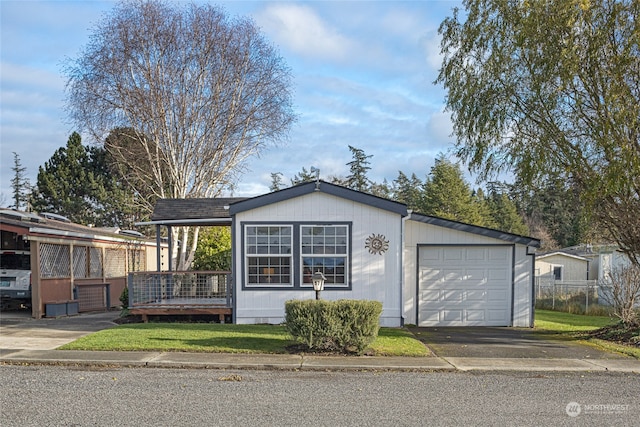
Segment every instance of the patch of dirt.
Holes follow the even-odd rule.
[[[359,355],[355,352],[341,352],[333,350],[315,349],[309,349],[309,347],[304,344],[297,343],[299,344],[293,344],[285,347],[286,351],[291,354],[301,355],[328,356],[356,356]],[[360,355],[374,355],[372,350],[368,349]]]
[[[138,323],[142,323],[142,319],[141,316],[137,315],[127,315],[129,316],[125,316],[119,317],[113,320],[114,323],[119,324],[127,324]]]
[[[626,326],[620,323],[620,324],[610,326],[599,329],[588,334],[591,337],[613,342],[619,344],[640,348],[640,325],[630,326]]]

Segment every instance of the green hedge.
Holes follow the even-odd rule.
[[[360,354],[376,339],[379,328],[379,318],[382,312],[382,305],[379,301],[347,300],[330,301],[320,300],[293,300],[285,302],[285,316],[286,328],[295,340],[307,346],[309,350],[326,351],[336,351],[346,353],[356,353]]]

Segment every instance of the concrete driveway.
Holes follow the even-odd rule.
[[[31,318],[29,312],[21,311],[0,313],[0,349],[27,349],[50,350],[94,332],[115,326],[114,320],[120,315],[117,311],[90,313],[86,313],[76,316],[53,318],[45,318],[37,320]]]
[[[438,356],[444,358],[522,358],[545,359],[616,359],[627,358],[622,355],[605,351],[561,337],[548,334],[536,333],[531,329],[499,327],[464,327],[428,328],[412,327],[411,332]]]

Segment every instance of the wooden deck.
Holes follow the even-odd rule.
[[[222,324],[225,320],[225,316],[232,316],[232,308],[227,306],[225,298],[203,298],[199,299],[195,298],[173,298],[152,302],[136,304],[129,311],[131,314],[140,315],[145,323],[148,322],[148,316],[152,315],[157,316],[205,315],[217,316]]]

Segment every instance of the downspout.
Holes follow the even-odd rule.
[[[230,282],[227,289],[227,293],[229,293],[229,286],[231,287],[231,314],[232,312],[231,320],[232,324],[236,324],[237,320],[237,288],[238,284],[236,270],[239,265],[242,265],[242,262],[238,263],[236,259],[237,253],[237,249],[238,245],[236,242],[236,219],[235,214],[232,218],[231,233],[231,247],[232,253]],[[242,252],[242,247],[240,249]]]
[[[408,209],[407,212],[407,216],[401,218],[401,245],[399,259],[400,266],[399,270],[400,278],[400,304],[401,326],[404,326],[405,321],[404,308],[404,288],[405,284],[404,263],[405,237],[406,220],[410,218],[412,210]]]
[[[511,287],[511,316],[510,327],[514,327],[516,313],[515,312],[515,303],[516,283],[515,279],[516,275],[516,257],[517,247],[514,243],[512,246],[511,244],[512,252],[512,256]]]
[[[535,262],[536,252],[529,253],[530,246],[527,246],[526,255],[531,257],[531,273],[530,277],[531,285],[532,290],[531,290],[530,323],[530,327],[533,328],[535,320],[535,294],[536,296],[535,289]]]

